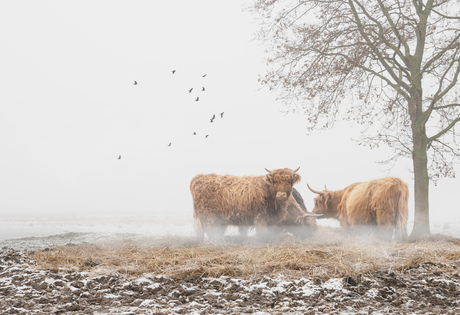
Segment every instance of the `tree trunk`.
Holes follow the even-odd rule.
[[[430,234],[429,211],[429,182],[427,158],[427,140],[424,123],[420,121],[420,115],[417,120],[412,124],[413,144],[414,142],[413,151],[414,186],[414,200],[415,204],[414,225],[410,238],[414,239],[422,236]]]

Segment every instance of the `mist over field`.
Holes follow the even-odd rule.
[[[399,177],[410,186],[408,231],[412,230],[413,210],[413,183],[410,160],[401,160],[392,167],[375,163],[391,156],[392,152],[383,147],[372,149],[358,146],[354,140],[360,138],[360,128],[340,121],[331,129],[306,134],[306,118],[299,107],[284,108],[272,93],[259,85],[258,76],[265,71],[263,48],[251,40],[256,29],[252,15],[241,10],[246,1],[219,3],[203,0],[176,4],[141,1],[128,5],[122,2],[94,2],[65,3],[48,1],[4,4],[0,14],[0,37],[6,48],[2,52],[0,81],[2,85],[0,127],[2,151],[0,158],[0,239],[39,237],[69,232],[132,233],[151,235],[193,235],[192,200],[189,188],[190,180],[197,174],[264,175],[267,169],[300,167],[301,182],[295,186],[303,196],[308,210],[312,210],[314,194],[307,190],[306,183],[320,190],[325,185],[331,190],[341,189],[355,182],[390,176]],[[456,233],[460,215],[460,197],[458,179],[442,179],[430,188],[430,214],[433,232]],[[336,227],[338,222],[318,220],[319,224]]]
[[[412,160],[400,158],[384,165],[395,153],[383,144],[373,148],[358,145],[359,139],[370,138],[369,130],[345,120],[351,99],[341,99],[336,122],[325,130],[307,131],[308,110],[317,104],[295,100],[287,105],[262,83],[274,53],[255,40],[261,17],[247,9],[251,1],[181,1],[121,0],[38,1],[3,1],[0,5],[0,105],[0,314],[399,314],[460,314],[460,184],[457,178],[443,178],[429,184],[430,234],[404,241],[385,241],[373,230],[345,231],[336,219],[317,219],[317,229],[313,235],[294,229],[293,225],[313,226],[285,190],[276,206],[287,204],[286,214],[265,218],[272,230],[250,228],[248,239],[239,235],[237,227],[229,226],[224,237],[207,237],[200,243],[195,234],[190,182],[197,174],[259,176],[280,168],[296,169],[302,180],[294,185],[303,198],[307,211],[313,211],[316,194],[308,189],[338,191],[351,184],[390,176],[399,178],[409,186],[408,235],[414,225],[414,180]],[[366,2],[363,7],[393,7],[381,17],[394,17],[424,1],[404,2]],[[443,67],[453,68],[458,59],[436,61],[436,53],[434,61],[427,69],[441,76]],[[323,2],[325,6],[342,16],[346,22],[351,18],[338,9],[342,4],[363,6],[364,2]],[[399,204],[400,214],[386,221],[404,227],[406,207]],[[208,196],[207,185],[194,184],[194,196]],[[403,22],[398,39],[412,36]],[[453,3],[439,2],[435,8],[457,9]],[[335,70],[349,75],[348,68],[334,61]],[[392,200],[405,200],[405,189],[399,189]],[[437,29],[436,47],[448,35]],[[392,33],[408,15],[387,29],[391,42]],[[366,58],[366,49],[359,48],[352,58]],[[429,138],[433,153],[443,145]],[[439,108],[449,114],[452,106],[440,103]],[[410,120],[414,114],[411,99],[407,107]],[[291,2],[301,9],[310,1]],[[233,220],[253,220],[238,213]],[[291,184],[298,175],[282,176]],[[380,120],[369,128],[379,133]],[[273,5],[272,1],[257,1],[259,6]],[[427,23],[432,33],[438,21]],[[426,126],[428,133],[443,126]],[[451,169],[440,166],[437,175]],[[303,92],[298,86],[287,94]],[[402,228],[394,234],[405,237]],[[459,164],[452,166],[459,175]],[[430,165],[438,168],[440,160]],[[204,213],[212,207],[202,206]],[[331,113],[320,106],[323,114]]]

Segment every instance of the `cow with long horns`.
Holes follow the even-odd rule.
[[[339,220],[341,227],[348,228],[355,228],[363,226],[376,226],[378,234],[382,239],[391,240],[394,233],[395,239],[405,240],[407,237],[408,203],[408,186],[401,179],[393,177],[386,178],[352,184],[342,190],[333,191],[325,190],[320,191],[312,189],[307,183],[309,190],[319,195],[314,198],[315,206],[312,212],[318,214],[323,214],[323,218],[333,218]]]
[[[238,226],[240,234],[246,235],[249,227],[255,226],[257,236],[265,239],[269,236],[268,228],[279,225],[283,222],[288,224],[308,227],[312,225],[312,219],[308,220],[313,214],[304,212],[292,196],[293,185],[302,179],[297,172],[299,168],[295,170],[286,169],[267,170],[268,174],[261,176],[250,176],[242,177],[227,175],[223,176],[214,174],[198,175],[193,178],[190,185],[194,208],[194,223],[198,241],[203,241],[205,233],[212,239],[221,239],[228,225]]]

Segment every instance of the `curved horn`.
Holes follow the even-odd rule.
[[[314,193],[321,195],[325,194],[324,193],[324,191],[318,191],[311,188],[308,184],[307,182],[307,186],[311,192],[312,191]]]
[[[295,173],[300,169],[300,165],[296,170],[293,171],[293,173]]]
[[[274,173],[266,168],[265,169],[268,173],[272,174]]]

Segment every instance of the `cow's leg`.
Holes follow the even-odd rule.
[[[263,242],[265,242],[269,241],[269,234],[270,236],[269,230],[267,226],[259,226],[257,227],[256,228],[256,235],[257,239]]]
[[[195,218],[194,221],[194,226],[196,234],[196,238],[197,242],[203,242],[204,240],[204,236],[205,232],[202,220],[197,218]]]
[[[208,237],[208,240],[212,241],[216,241],[215,240],[217,236],[216,230],[215,226],[209,225],[211,226],[207,226],[205,230]]]
[[[226,228],[225,226],[218,225],[216,226],[212,226],[208,227],[207,232],[208,235],[212,242],[222,242],[223,240],[223,238]]]
[[[341,220],[340,222],[341,232],[347,236],[353,236],[358,233],[356,227],[357,226],[352,226],[347,223],[349,222],[345,220]]]
[[[226,222],[223,220],[219,218],[215,218],[212,223],[213,224],[209,224],[206,230],[207,233],[210,239],[214,242],[221,242],[223,241],[223,237],[225,233],[227,226]]]
[[[382,225],[378,227],[378,235],[380,239],[387,241],[391,241],[392,239],[393,234],[394,230],[394,226],[390,225]]]
[[[239,236],[238,241],[242,243],[246,243],[249,241],[248,234],[251,227],[252,226],[246,225],[241,225],[243,226],[238,226]]]
[[[238,226],[238,230],[241,237],[243,238],[247,238],[248,234],[249,226],[245,225],[240,225],[242,226]]]
[[[269,241],[270,237],[270,233],[268,223],[268,221],[264,218],[262,216],[258,216],[255,220],[254,225],[256,229],[256,236],[259,240],[264,242]]]
[[[224,235],[226,231],[227,227],[225,224],[221,224],[217,226],[217,230],[216,232],[217,238],[216,240],[220,242],[222,242],[224,239]]]
[[[395,217],[394,213],[396,213],[390,208],[391,209],[386,209],[386,211],[378,211],[377,213],[377,217],[376,219],[378,227],[378,237],[383,240],[387,241],[391,241],[395,227],[393,223],[393,219],[391,219]]]
[[[283,226],[277,226],[273,225],[275,226],[270,226],[269,231],[267,231],[271,234],[269,236],[272,240],[275,238],[277,238],[283,235],[283,233],[290,230]]]
[[[196,238],[197,242],[201,242],[200,243],[204,242],[204,233],[205,235],[204,229],[200,228],[202,229],[196,230]]]
[[[340,218],[340,227],[343,229],[347,229],[351,226],[350,225],[347,219],[345,218]]]

